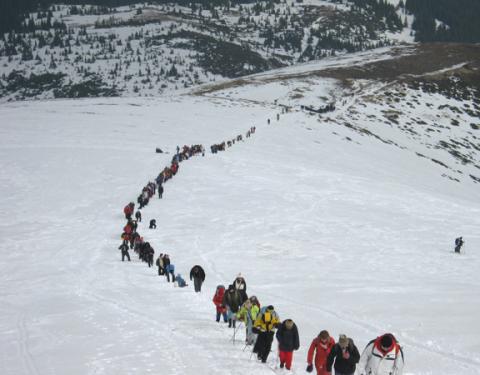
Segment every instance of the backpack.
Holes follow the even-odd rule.
[[[263,314],[263,320],[265,323],[269,323],[271,321],[272,317],[272,315],[270,311],[265,311]]]

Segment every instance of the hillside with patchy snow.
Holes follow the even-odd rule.
[[[127,7],[112,8],[89,6],[54,6],[48,11],[32,13],[26,19],[22,32],[9,32],[0,39],[0,101],[33,99],[123,96],[153,96],[228,78],[234,78],[307,61],[395,44],[413,40],[409,26],[411,20],[402,7],[360,8],[349,2],[309,0],[303,2],[271,1],[210,7],[192,3],[190,7],[176,4],[138,4]]]

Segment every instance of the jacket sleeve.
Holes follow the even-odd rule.
[[[276,332],[276,337],[278,342],[280,343],[282,341],[283,329],[283,325],[281,325]]]
[[[307,360],[307,362],[309,365],[313,363],[313,357],[316,347],[317,341],[315,338],[312,342],[308,351]]]
[[[190,272],[189,278],[190,276],[190,281],[192,281],[193,275],[193,269],[195,268],[192,268]]]
[[[372,350],[372,345],[373,347],[374,343],[372,340],[365,348],[362,353],[360,357],[359,363],[358,370],[359,375],[365,375],[366,372],[366,368],[371,356]]]
[[[352,343],[351,348],[351,358],[350,358],[353,364],[354,364],[358,363],[360,359],[360,355],[357,347]]]
[[[327,358],[327,365],[326,363],[327,372],[331,372],[332,368],[335,358],[337,355],[337,346],[334,346],[330,352]]]
[[[297,350],[298,350],[300,346],[298,330],[295,324],[294,328],[295,332],[294,333],[294,341],[295,339],[294,345],[294,349]]]
[[[397,357],[395,361],[395,368],[394,375],[403,375],[404,359],[403,351],[400,347],[398,352]]]

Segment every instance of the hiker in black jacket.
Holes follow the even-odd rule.
[[[290,319],[286,319],[279,327],[277,330],[276,335],[279,345],[280,368],[285,368],[290,371],[293,359],[293,351],[298,350],[300,345],[299,340],[299,336],[297,327],[294,322]]]
[[[122,262],[123,262],[125,257],[127,257],[128,261],[130,261],[130,256],[128,251],[129,249],[128,241],[125,240],[119,247],[118,249],[121,250],[122,258]]]
[[[205,273],[202,267],[198,265],[196,265],[191,269],[190,274],[190,280],[192,280],[193,278],[195,292],[199,292],[201,291],[201,287],[205,279]]]
[[[359,352],[352,339],[348,338],[345,334],[340,334],[338,342],[332,349],[327,359],[327,372],[331,372],[333,366],[335,370],[335,374],[342,375],[354,375],[356,368],[356,364],[359,362],[360,356]]]
[[[160,184],[158,187],[158,195],[159,199],[162,199],[164,190],[163,186]]]

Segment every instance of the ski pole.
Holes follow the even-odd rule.
[[[236,339],[236,334],[238,330],[241,326],[242,322],[240,322],[238,326],[234,328],[234,333],[232,338],[233,342],[234,344]]]

